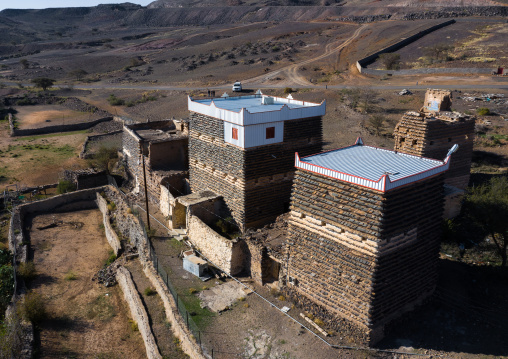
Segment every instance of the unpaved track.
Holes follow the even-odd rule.
[[[358,28],[352,35],[339,45],[335,46],[336,43],[330,43],[325,48],[325,52],[319,56],[313,57],[295,64],[293,64],[277,70],[249,79],[243,81],[244,83],[252,85],[260,85],[278,75],[285,74],[288,85],[305,86],[313,86],[310,82],[298,73],[300,67],[326,58],[335,54],[339,55],[343,48],[344,48],[353,42],[368,25],[366,24]]]

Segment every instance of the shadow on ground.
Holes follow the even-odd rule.
[[[440,277],[437,290],[431,301],[403,319],[392,325],[388,332],[386,337],[377,347],[384,349],[391,349],[403,346],[418,349],[428,349],[451,352],[490,355],[506,355],[508,351],[508,343],[505,339],[508,332],[506,324],[508,320],[508,289],[506,285],[508,278],[508,268],[480,266],[472,266],[459,262],[442,259],[440,263]]]

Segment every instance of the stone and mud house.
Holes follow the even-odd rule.
[[[294,154],[297,150],[305,156],[322,151],[322,117],[325,113],[325,101],[319,104],[295,100],[290,96],[283,98],[264,95],[258,91],[256,95],[195,100],[189,97],[188,106],[190,113],[189,136],[189,179],[191,192],[209,190],[223,197],[227,209],[241,231],[268,223],[288,210],[294,173]]]
[[[258,94],[249,96],[196,99],[188,98],[190,121],[166,121],[124,126],[124,154],[138,192],[143,183],[142,164],[145,160],[149,197],[168,218],[168,227],[183,229],[191,242],[206,258],[229,274],[249,274],[256,282],[278,286],[294,301],[358,343],[372,344],[382,338],[387,325],[432,295],[436,284],[440,232],[446,181],[464,180],[466,164],[470,165],[468,146],[475,120],[445,110],[446,98],[436,105],[428,98],[430,107],[442,110],[437,112],[424,109],[414,115],[407,113],[396,128],[396,151],[364,146],[360,138],[354,146],[322,153],[322,119],[326,105]],[[219,232],[216,221],[232,218],[237,232],[233,235]],[[456,155],[461,164],[454,177],[446,174],[453,168]],[[450,162],[451,148],[456,142],[463,145]],[[410,143],[422,153],[414,153],[402,146]],[[427,147],[440,150],[424,153]],[[263,229],[249,230],[267,224]]]
[[[188,192],[188,123],[183,120],[167,120],[161,121],[124,125],[122,142],[123,146],[122,150],[129,174],[132,178],[134,192],[144,192],[144,180],[143,165],[145,168],[148,197],[151,202],[157,204],[164,216],[171,218],[175,203],[175,198]]]
[[[437,271],[443,201],[443,185],[445,174],[450,165],[451,150],[444,160],[439,161],[363,145],[362,140],[358,139],[356,145],[305,157],[296,154],[296,171],[293,189],[285,260],[282,262],[285,290],[290,298],[341,331],[347,330],[349,336],[359,343],[372,344],[382,338],[385,325],[420,303],[432,294],[437,282]]]
[[[452,95],[450,91],[429,89],[425,96],[424,105],[419,112],[411,111],[405,113],[400,121],[396,126],[394,132],[395,145],[393,150],[434,159],[443,158],[452,144],[458,144],[459,148],[450,167],[445,176],[445,218],[452,218],[459,214],[461,198],[469,182],[472,157],[475,126],[475,117],[462,114],[451,110],[452,100]]]

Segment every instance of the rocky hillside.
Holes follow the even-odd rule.
[[[266,22],[293,22],[321,20],[326,21],[344,21],[367,22],[389,19],[398,19],[407,20],[423,18],[440,18],[474,16],[508,16],[508,6],[487,6],[465,7],[464,4],[495,4],[494,0],[394,0],[382,1],[350,0],[346,1],[334,0],[285,0],[281,1],[266,0],[158,0],[145,7],[129,3],[101,5],[95,7],[59,8],[36,10],[17,10],[7,9],[0,12],[0,45],[7,46],[37,41],[54,41],[65,36],[87,41],[85,37],[102,30],[107,32],[115,29],[148,28],[175,26],[205,26],[223,24]],[[286,4],[294,6],[272,6],[275,4]],[[447,7],[436,7],[440,4]]]

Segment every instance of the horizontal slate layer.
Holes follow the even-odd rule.
[[[394,131],[395,143],[394,150],[440,160],[443,160],[451,147],[455,144],[459,144],[459,149],[452,157],[450,167],[446,175],[446,183],[463,189],[467,187],[469,179],[473,147],[475,123],[475,118],[467,118],[455,121],[448,121],[436,119],[430,120],[421,117],[415,116],[407,112],[396,126]]]
[[[261,225],[283,213],[289,206],[294,169],[294,156],[296,151],[306,155],[322,151],[322,121],[320,117],[287,121],[284,124],[284,142],[282,143],[243,149],[224,142],[224,125],[222,120],[191,112],[189,146],[190,176],[191,191],[210,190],[224,197],[226,204],[229,208],[235,221],[243,228]],[[202,169],[204,163],[209,170]],[[230,180],[234,177],[236,182]]]
[[[443,197],[444,173],[385,193],[379,192],[302,170],[296,170],[291,206],[294,215],[290,217],[287,250],[289,260],[285,263],[284,274],[297,279],[298,284],[290,287],[289,291],[305,297],[305,302],[309,301],[348,322],[360,331],[351,330],[357,337],[352,338],[357,342],[378,337],[387,323],[419,304],[433,292],[436,284]]]

